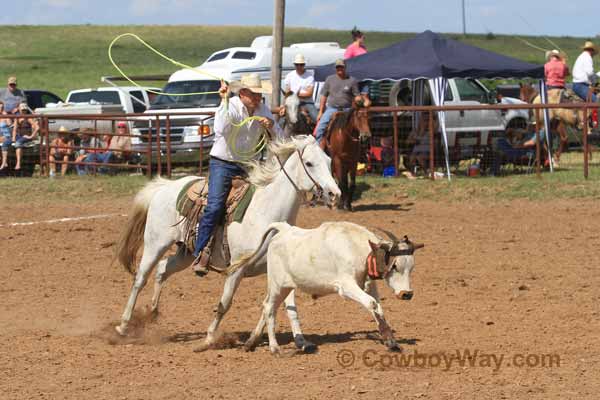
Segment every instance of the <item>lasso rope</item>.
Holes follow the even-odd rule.
[[[137,35],[132,33],[124,33],[114,38],[109,45],[108,50],[108,57],[111,63],[118,72],[129,82],[140,89],[142,86],[127,75],[117,64],[114,60],[112,54],[112,49],[116,42],[125,37],[132,37],[142,44],[151,51],[164,59],[177,66],[220,81],[229,83],[222,78],[203,70],[186,65],[171,58],[162,53],[150,45]],[[242,151],[237,148],[237,141],[239,136],[240,128],[251,121],[263,119],[262,117],[254,116],[244,118],[239,124],[229,120],[233,127],[232,131],[227,140],[227,143],[233,154],[244,160],[251,159],[262,152],[268,142],[268,138],[263,128],[260,132],[260,137],[255,147],[251,149]],[[164,93],[144,88],[147,92],[159,95],[170,96],[188,96],[208,94],[220,94],[220,91],[195,92],[189,93]],[[228,101],[227,97],[222,100],[225,102],[225,110],[228,111]]]

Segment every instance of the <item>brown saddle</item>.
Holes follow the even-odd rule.
[[[227,238],[227,226],[233,222],[242,222],[246,210],[252,198],[255,187],[242,177],[235,177],[232,182],[232,188],[227,198],[224,218],[215,229],[204,251],[208,251],[210,255],[208,267],[219,272],[223,271],[230,261],[230,255]],[[197,233],[198,222],[207,203],[208,183],[207,179],[198,179],[183,188],[177,202],[177,210],[183,217],[181,222],[185,222],[183,243],[189,252],[193,252]]]

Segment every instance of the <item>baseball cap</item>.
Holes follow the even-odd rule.
[[[17,78],[14,76],[12,76],[8,78],[8,82],[9,86],[11,84],[15,84],[16,86],[17,82]]]
[[[345,61],[342,59],[337,59],[335,62],[335,67],[340,67],[338,66],[344,67],[346,66]]]
[[[127,126],[126,122],[122,121],[121,121],[117,123],[117,127],[127,127]]]

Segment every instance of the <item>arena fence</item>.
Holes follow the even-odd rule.
[[[442,177],[446,172],[448,158],[451,174],[469,176],[506,174],[523,172],[540,174],[543,169],[552,170],[552,155],[559,146],[560,142],[554,133],[544,142],[539,124],[527,126],[532,121],[542,121],[545,110],[564,109],[582,112],[583,121],[588,121],[593,109],[597,110],[600,105],[593,103],[571,103],[567,104],[495,104],[491,105],[370,107],[369,114],[372,136],[362,144],[360,172],[393,176],[403,175],[413,176]],[[80,115],[28,115],[39,123],[39,136],[29,151],[28,162],[39,164],[41,176],[48,176],[51,162],[57,165],[64,163],[92,174],[133,170],[151,177],[154,173],[170,177],[174,167],[183,163],[174,157],[190,137],[190,132],[182,132],[180,120],[187,117],[193,119],[196,135],[185,150],[186,158],[183,164],[202,174],[211,142],[213,112],[199,113]],[[447,123],[448,147],[439,129],[435,130],[436,118],[439,112],[460,114],[471,111],[506,113],[511,110],[527,110],[529,118],[517,125],[495,130],[464,127],[454,128]],[[561,168],[581,169],[585,178],[589,176],[591,150],[600,142],[598,127],[585,122],[580,130],[572,128],[560,162]],[[82,145],[83,135],[110,140],[118,136],[130,138],[133,147],[122,157],[93,161],[79,160],[73,155],[67,160],[51,160],[51,153],[60,152],[98,154],[107,150],[105,146],[99,147]],[[514,132],[535,134],[535,146],[525,150],[515,146]],[[67,125],[71,141],[70,145],[57,145],[52,142],[59,134],[60,125]],[[419,130],[418,121],[427,125],[423,130],[429,138],[415,142],[413,133]],[[124,121],[128,127],[127,133],[117,133],[116,124]],[[9,120],[22,117],[8,115]],[[415,153],[415,147],[419,145],[419,152]]]

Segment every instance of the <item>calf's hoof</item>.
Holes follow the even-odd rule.
[[[304,345],[303,345],[301,349],[303,353],[308,354],[312,354],[317,352],[318,348],[316,344],[306,341]]]
[[[249,340],[245,342],[244,346],[244,350],[247,352],[253,352],[256,348],[257,344],[253,340]]]
[[[300,335],[296,335],[294,338],[294,341],[297,348],[301,351],[306,354],[311,354],[316,352],[317,350],[317,346],[313,343],[306,340]]]
[[[402,350],[400,346],[398,345],[396,341],[392,339],[393,340],[389,340],[385,341],[385,344],[389,351],[392,352],[401,352]]]

